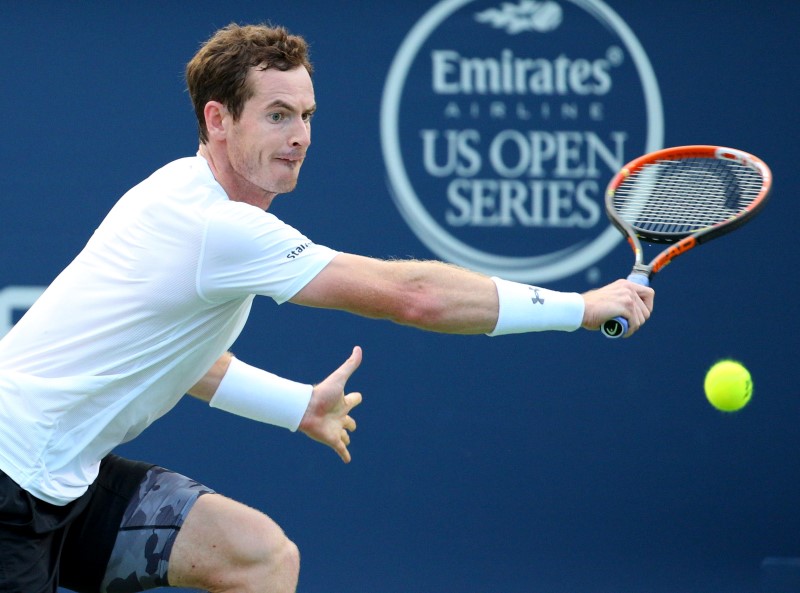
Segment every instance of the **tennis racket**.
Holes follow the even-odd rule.
[[[640,157],[625,165],[611,180],[607,189],[605,203],[606,212],[611,222],[625,236],[634,252],[635,262],[628,280],[647,286],[651,277],[674,259],[701,244],[726,234],[752,219],[765,205],[771,188],[772,176],[769,167],[757,157],[742,151],[724,147],[697,145],[663,149]],[[628,329],[628,321],[620,316],[606,321],[601,327],[602,334],[610,338],[623,337]],[[669,245],[648,263],[643,262],[642,242]]]

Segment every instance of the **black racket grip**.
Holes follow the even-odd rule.
[[[622,317],[615,317],[604,322],[601,326],[601,331],[603,335],[609,338],[614,339],[620,338],[627,333],[629,325],[628,320]],[[649,277],[643,273],[633,272],[626,278],[630,281],[645,286],[649,286]]]

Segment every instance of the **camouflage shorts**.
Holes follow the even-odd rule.
[[[213,491],[199,483],[181,475],[155,465],[148,470],[137,491],[131,499],[124,513],[100,589],[103,593],[129,593],[157,587],[168,586],[167,575],[170,554],[177,535],[187,515],[199,496]]]

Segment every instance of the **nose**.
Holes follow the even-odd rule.
[[[310,133],[310,122],[301,118],[296,118],[291,128],[290,137],[289,141],[293,148],[304,148],[309,146],[311,142]]]

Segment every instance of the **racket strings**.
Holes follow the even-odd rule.
[[[614,207],[623,219],[639,231],[662,234],[687,235],[738,216],[760,195],[763,185],[763,178],[757,170],[736,161],[707,158],[690,157],[672,160],[661,160],[645,165],[627,177],[614,192]]]

